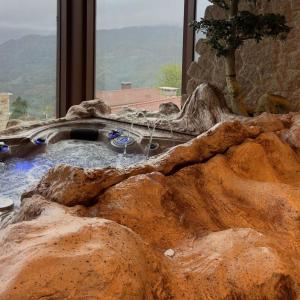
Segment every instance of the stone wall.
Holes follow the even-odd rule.
[[[8,121],[9,119],[9,98],[10,94],[6,93],[0,93],[0,130],[5,129]]]
[[[238,77],[247,95],[246,101],[250,107],[255,105],[259,97],[267,92],[275,93],[288,98],[291,101],[293,110],[300,110],[300,47],[298,46],[300,42],[300,0],[278,0],[274,1],[258,0],[256,9],[250,8],[258,13],[271,12],[284,14],[293,30],[290,33],[286,41],[282,41],[267,39],[258,44],[252,41],[246,42],[243,48],[237,52]],[[190,66],[188,73],[191,78],[188,84],[188,94],[191,95],[196,86],[203,81],[208,81],[223,90],[225,89],[224,66],[223,59],[216,57],[214,53],[205,42],[200,40],[196,45],[196,51],[200,54],[200,58]],[[222,11],[218,8],[214,6],[208,6],[206,13],[206,17],[222,18]],[[242,9],[245,9],[247,4],[243,3]]]

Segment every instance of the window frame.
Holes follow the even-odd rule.
[[[57,0],[57,110],[57,117],[64,117],[71,106],[80,104],[83,101],[94,99],[96,94],[96,24],[97,0]],[[182,65],[182,90],[183,98],[182,105],[184,102],[187,85],[189,78],[187,74],[188,67],[194,59],[195,34],[192,28],[189,27],[189,23],[196,18],[197,4],[197,0],[184,0],[183,40]]]
[[[96,16],[96,0],[57,0],[58,14],[57,34],[58,40],[57,45],[57,117],[63,117],[71,106],[80,104],[82,101],[94,99],[95,95],[95,48]]]

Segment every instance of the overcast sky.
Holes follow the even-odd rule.
[[[98,0],[98,17],[97,28],[115,28],[131,26],[148,25],[181,25],[183,16],[183,0]],[[31,33],[39,33],[43,34],[48,33],[55,32],[56,24],[56,0],[0,0],[0,40],[6,38],[10,35],[12,39],[19,35]],[[198,12],[202,17],[205,7],[209,4],[208,0],[198,0]]]
[[[108,28],[132,26],[147,25],[181,25],[183,21],[184,0],[98,0],[98,13],[97,28]],[[208,0],[198,0],[198,14],[202,17],[205,9],[208,4]]]

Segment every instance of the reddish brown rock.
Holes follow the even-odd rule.
[[[178,168],[191,164],[205,160],[217,154],[225,151],[230,147],[240,143],[247,138],[254,137],[258,135],[260,131],[257,127],[249,126],[245,126],[236,121],[221,124],[216,126],[209,131],[201,135],[188,143],[176,147],[162,155],[149,161],[147,163],[126,169],[113,169],[113,168],[94,170],[85,170],[81,168],[68,166],[64,165],[60,165],[52,169],[45,175],[37,186],[23,195],[23,198],[27,198],[35,194],[41,195],[46,198],[58,203],[70,206],[81,204],[89,205],[99,195],[106,189],[132,176],[156,171],[165,174],[173,173]]]
[[[297,115],[279,116],[265,114],[252,121],[250,126],[237,121],[221,123],[188,143],[176,147],[143,165],[123,170],[110,169],[90,170],[61,166],[52,169],[35,189],[26,195],[20,213],[15,216],[13,224],[0,231],[0,299],[85,299],[189,299],[298,299],[300,294],[300,240],[300,157],[297,150],[280,137],[294,134],[298,130]]]
[[[134,176],[107,190],[99,199],[97,205],[89,209],[89,215],[113,220],[133,230],[155,249],[159,249],[162,253],[171,248],[175,253],[174,257],[166,258],[171,269],[170,277],[175,275],[183,278],[187,278],[191,293],[187,299],[234,299],[240,297],[247,299],[295,299],[299,293],[300,274],[295,266],[299,265],[299,232],[300,205],[298,200],[300,196],[300,163],[299,156],[273,133],[264,133],[257,138],[231,148],[224,154],[217,155],[208,161],[183,168],[172,175],[166,176],[160,173]]]
[[[0,278],[1,283],[0,290],[0,299],[5,300],[71,299],[169,299],[169,291],[163,285],[168,283],[163,280],[159,263],[155,255],[151,254],[144,243],[134,232],[111,221],[97,219],[73,217],[62,213],[58,215],[48,213],[48,215],[41,217],[37,221],[18,223],[7,228],[0,233],[0,263],[1,267]]]

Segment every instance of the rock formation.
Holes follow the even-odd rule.
[[[245,46],[237,52],[238,78],[242,85],[247,95],[247,104],[254,109],[259,98],[264,94],[268,92],[288,98],[291,102],[291,109],[297,112],[300,108],[299,96],[300,94],[300,56],[298,44],[300,37],[300,33],[298,29],[300,20],[300,4],[299,0],[290,0],[264,1],[258,0],[256,9],[257,13],[268,12],[280,13],[286,16],[290,26],[293,28],[286,41],[275,41],[267,39],[258,44],[254,42],[246,42]],[[201,39],[196,46],[196,50],[200,56],[191,66],[188,73],[191,78],[188,85],[188,94],[191,95],[197,86],[203,82],[209,82],[223,91],[225,87],[224,64],[222,59],[216,57],[214,52],[211,51],[209,46]],[[207,8],[206,17],[221,18],[223,12],[216,7],[212,6]]]
[[[110,108],[104,101],[99,99],[94,99],[96,100],[84,101],[79,105],[72,106],[69,110],[66,116],[67,121],[68,120],[72,120],[82,118],[93,118],[102,117],[103,115],[107,115],[111,113],[111,109]]]
[[[218,125],[187,143],[176,147],[144,164],[125,169],[86,170],[67,166],[58,166],[50,171],[35,188],[24,195],[21,210],[14,218],[12,223],[0,232],[0,299],[6,300],[63,299],[274,299],[296,299],[300,297],[299,247],[300,191],[300,155],[297,137],[300,133],[299,114],[276,116],[266,114],[257,118],[225,122]]]
[[[41,126],[45,126],[56,123],[61,123],[72,120],[91,118],[99,118],[104,117],[109,119],[147,126],[153,127],[155,122],[157,128],[171,130],[196,136],[208,130],[218,123],[237,120],[250,124],[263,122],[262,127],[266,129],[267,123],[272,127],[282,119],[289,119],[288,115],[283,115],[277,118],[270,114],[263,114],[253,119],[240,116],[231,113],[228,109],[223,95],[219,89],[208,83],[201,83],[187,100],[185,104],[179,113],[175,106],[168,104],[162,105],[161,111],[155,112],[151,112],[129,109],[125,110],[120,114],[110,114],[110,108],[100,99],[82,102],[82,104],[71,107],[65,118],[32,124],[24,124],[9,128],[1,132],[1,136],[16,134],[23,131]]]

